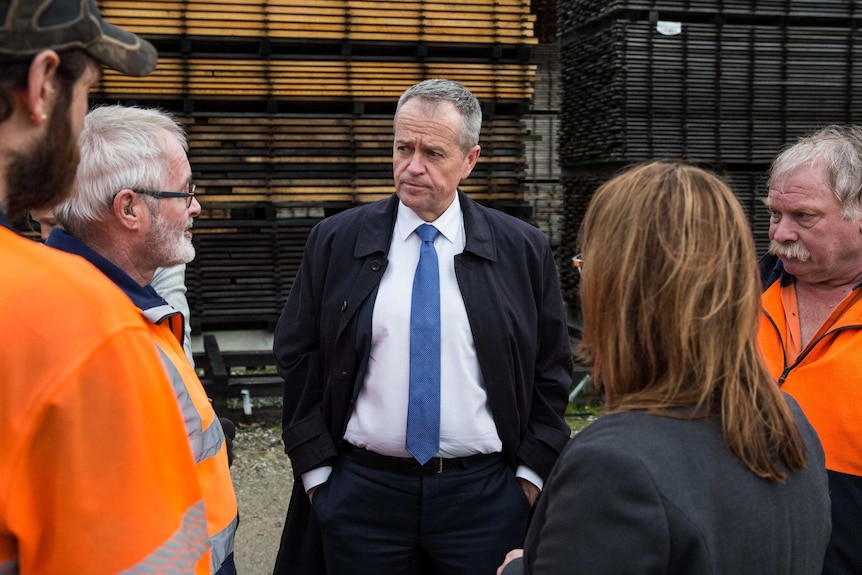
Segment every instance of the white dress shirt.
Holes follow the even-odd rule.
[[[440,231],[434,243],[437,252],[440,278],[441,317],[441,432],[439,456],[449,458],[502,451],[502,443],[487,402],[487,396],[478,361],[469,320],[455,275],[454,257],[464,251],[466,239],[460,203],[457,194],[451,206],[434,222],[425,222],[409,208],[399,202],[393,236],[388,255],[388,264],[380,283],[372,314],[372,342],[368,369],[344,436],[347,442],[380,454],[398,457],[411,457],[406,448],[406,427],[409,390],[410,318],[413,278],[419,258],[421,241],[414,230],[421,224],[430,223]],[[303,485],[306,491],[326,481],[331,473],[331,467],[325,466],[302,474]],[[534,471],[519,465],[516,475],[530,481],[541,489],[543,482]]]
[[[410,209],[399,203],[394,232],[388,256],[389,263],[381,280],[373,312],[371,353],[366,376],[344,437],[351,444],[385,455],[400,457],[411,457],[405,447],[409,388],[410,320],[413,278],[419,257],[421,241],[414,230],[423,223],[432,223],[440,232],[435,240],[440,276],[441,340],[441,390],[440,457],[462,457],[480,453],[500,452],[502,444],[489,409],[467,314],[455,275],[454,257],[463,251],[466,240],[458,196],[449,207],[435,222],[425,222]]]

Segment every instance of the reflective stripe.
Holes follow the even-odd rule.
[[[159,325],[166,320],[171,331],[181,345],[185,345],[185,319],[181,312],[169,305],[163,305],[141,310],[142,315],[151,323],[155,325]]]
[[[236,516],[227,527],[220,532],[212,536],[210,540],[212,546],[211,553],[212,562],[211,563],[212,568],[211,570],[214,574],[221,568],[222,564],[234,551],[234,544],[235,534],[238,524],[238,516]]]
[[[169,305],[165,304],[160,306],[155,307],[144,310],[142,310],[142,314],[153,324],[160,324],[166,317],[181,313]]]
[[[17,559],[13,559],[8,561],[0,562],[0,575],[19,575],[19,564]]]
[[[215,418],[206,430],[203,431],[201,439],[201,454],[199,459],[196,459],[196,463],[214,456],[219,452],[224,441],[224,436],[223,429],[219,420]]]
[[[207,532],[205,510],[203,502],[198,502],[186,512],[181,527],[172,537],[140,563],[128,570],[121,572],[125,575],[150,575],[156,573],[194,573],[196,565],[209,546]]]
[[[206,461],[216,456],[222,451],[225,440],[223,429],[219,420],[214,417],[207,429],[202,429],[203,419],[196,407],[180,371],[167,354],[160,347],[156,345],[177,397],[196,465],[220,465],[220,460]],[[238,518],[234,504],[231,511],[223,507],[217,507],[207,524],[213,533],[209,539],[212,547],[211,568],[213,573],[218,572],[225,561],[229,559],[234,550],[234,541]],[[204,490],[204,501],[209,503],[208,496],[214,496],[214,505],[219,505],[223,497],[226,505],[227,489],[231,489],[228,474],[222,490],[218,492]],[[215,468],[210,467],[208,473],[215,473]],[[197,384],[196,380],[189,385]],[[211,475],[214,479],[219,476]],[[230,522],[225,526],[224,521]],[[224,472],[228,473],[226,466]]]
[[[217,417],[204,431],[202,419],[191,398],[181,375],[167,355],[157,346],[159,352],[172,384],[179,403],[196,464],[216,455],[220,450],[224,441],[223,429]]]

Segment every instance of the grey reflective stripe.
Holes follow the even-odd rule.
[[[19,564],[17,559],[13,559],[8,561],[0,562],[0,575],[19,575]]]
[[[197,464],[215,455],[220,451],[224,438],[222,427],[217,418],[204,431],[202,420],[189,394],[183,378],[170,359],[160,347],[156,346],[170,379],[179,403],[194,457]]]
[[[210,538],[212,548],[211,551],[211,572],[216,573],[221,567],[226,558],[234,551],[234,544],[235,534],[238,524],[238,516],[236,516],[227,527]]]
[[[122,572],[123,575],[149,575],[159,573],[194,573],[196,565],[209,546],[207,532],[205,511],[203,502],[198,502],[186,512],[181,527],[172,537],[140,563],[128,570]]]
[[[196,463],[214,456],[220,451],[224,438],[223,429],[219,420],[216,418],[202,434],[201,443],[201,453],[198,459],[196,455]]]
[[[180,315],[179,311],[169,305],[165,304],[145,310],[141,310],[144,317],[154,324],[159,324],[167,317],[174,315]]]

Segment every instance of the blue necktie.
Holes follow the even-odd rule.
[[[420,464],[424,464],[439,451],[440,433],[440,297],[438,260],[434,242],[439,230],[429,224],[422,224],[415,230],[422,241],[419,260],[414,277],[412,295],[410,325],[410,356],[409,397],[406,440],[406,448]]]

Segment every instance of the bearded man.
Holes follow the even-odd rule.
[[[186,136],[181,127],[168,115],[158,110],[119,106],[103,106],[88,112],[80,137],[81,158],[76,181],[76,193],[53,210],[60,226],[50,233],[46,245],[83,257],[115,283],[142,312],[176,391],[203,491],[212,553],[212,572],[218,575],[236,575],[233,554],[234,539],[238,521],[236,500],[228,467],[228,445],[220,422],[193,367],[184,353],[185,321],[183,315],[167,303],[150,284],[157,268],[166,268],[190,262],[195,256],[191,233],[193,218],[200,213],[187,152]]]
[[[830,126],[800,140],[778,156],[771,167],[766,204],[770,212],[770,252],[760,262],[765,289],[762,296],[763,310],[759,339],[767,364],[783,390],[795,397],[819,435],[825,451],[832,503],[832,534],[822,573],[836,574],[862,573],[862,393],[862,231],[862,128],[851,126]]]
[[[88,91],[99,81],[102,64],[128,75],[145,76],[155,68],[158,54],[150,43],[103,20],[93,0],[0,0],[0,338],[0,574],[86,573],[93,575],[140,572],[210,573],[210,557],[204,504],[176,397],[138,311],[116,286],[79,258],[45,248],[13,231],[11,223],[33,209],[50,208],[70,193],[78,162],[78,137],[87,108]]]

